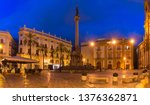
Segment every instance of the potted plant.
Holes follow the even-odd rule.
[[[133,75],[134,79],[133,77],[133,81],[137,82],[138,80],[138,72],[134,72]]]
[[[144,78],[146,76],[147,72],[146,68],[144,71],[143,69],[142,76]]]
[[[87,74],[88,73],[84,72],[82,74],[82,81],[86,81],[87,79]]]
[[[113,84],[118,84],[118,73],[113,73],[113,81],[112,79]]]

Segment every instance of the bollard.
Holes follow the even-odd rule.
[[[112,83],[113,85],[117,85],[118,83],[118,73],[113,73]]]
[[[87,76],[82,76],[81,79],[82,77],[82,81],[86,81],[87,80]]]
[[[87,79],[87,73],[85,72],[83,72],[81,77],[82,81],[86,81]]]
[[[118,77],[113,77],[112,79],[112,83],[113,85],[117,85],[118,83]]]

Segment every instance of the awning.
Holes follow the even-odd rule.
[[[25,63],[23,64],[32,63],[38,63],[38,61],[31,59],[18,56],[13,56],[11,57],[5,57],[5,58],[1,60],[1,62],[14,63]]]

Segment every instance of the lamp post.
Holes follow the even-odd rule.
[[[134,53],[133,49],[134,51],[133,46],[135,42],[135,40],[133,39],[130,40],[131,48],[131,66],[132,68],[130,69],[134,69],[133,65]]]
[[[112,41],[113,49],[113,68],[116,63],[115,56],[115,46],[117,42],[114,38]]]
[[[89,45],[89,46],[93,48],[91,48],[92,50],[91,55],[93,58],[91,59],[94,59],[94,52],[95,42],[93,41],[91,41]],[[92,64],[92,61],[94,66],[95,65],[95,61],[94,61],[95,60],[91,61]],[[90,61],[86,62],[89,63],[90,63]]]
[[[126,66],[125,68],[126,64],[126,57],[123,58],[124,62],[124,70],[126,70]]]
[[[83,66],[85,64],[86,60],[84,57],[82,60],[83,62]]]

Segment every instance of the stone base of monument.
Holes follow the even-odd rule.
[[[70,66],[73,66],[76,67],[74,66],[78,67],[83,66],[82,55],[80,49],[79,48],[77,49],[73,51],[72,50],[71,57]]]

